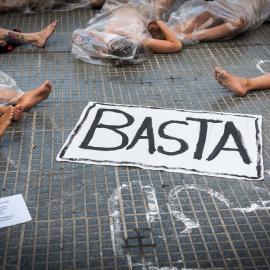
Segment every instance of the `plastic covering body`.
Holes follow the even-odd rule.
[[[24,13],[28,13],[39,12],[48,11],[54,9],[64,11],[72,10],[77,8],[86,7],[90,7],[90,0],[0,0],[0,13],[4,12],[13,11],[18,11]]]
[[[66,11],[84,7],[91,7],[91,0],[0,0],[0,12],[17,11],[24,13],[29,13],[38,12],[49,11],[53,9],[57,10]],[[156,12],[155,16],[158,20],[162,20],[166,21],[169,17],[170,13],[171,13],[173,4],[174,4],[174,0],[155,0]],[[167,7],[164,9],[165,5]]]
[[[170,16],[173,9],[173,6],[175,2],[175,0],[154,0],[154,2],[155,18],[158,20],[167,21]]]
[[[144,44],[143,40],[146,38],[151,38],[151,36],[147,29],[147,25],[154,17],[153,1],[140,0],[116,1],[112,0],[108,0],[98,14],[90,20],[86,29],[78,29],[74,31],[72,38],[72,52],[76,58],[88,63],[106,65],[120,66],[136,64],[140,63],[148,59],[151,53]]]
[[[0,106],[12,105],[15,101],[19,99],[24,93],[16,84],[16,83],[11,77],[4,73],[0,71]]]
[[[199,42],[198,34],[205,30],[219,26],[223,24],[227,25],[227,31],[222,38],[229,39],[237,35],[246,31],[251,31],[257,28],[270,17],[270,0],[216,0],[212,1],[196,0],[192,0],[184,3],[177,11],[172,13],[167,23],[168,27],[173,30],[177,37],[181,40],[183,44],[190,44]]]

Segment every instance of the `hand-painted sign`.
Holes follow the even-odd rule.
[[[201,111],[190,111],[138,106],[92,103],[90,102],[83,112],[79,121],[59,153],[57,157],[57,161],[66,161],[93,164],[120,166],[135,166],[146,169],[163,170],[174,172],[191,173],[223,177],[256,180],[263,179],[262,145],[261,132],[261,116],[223,113],[217,113]]]

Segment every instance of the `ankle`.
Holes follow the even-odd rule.
[[[242,82],[243,87],[247,90],[246,91],[252,90],[252,83],[250,79],[244,79],[243,77]]]

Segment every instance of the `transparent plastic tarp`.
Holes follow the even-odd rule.
[[[147,29],[147,25],[154,17],[153,1],[140,0],[118,1],[108,0],[104,5],[99,14],[90,20],[87,28],[75,30],[72,37],[72,52],[76,58],[88,63],[106,65],[120,66],[136,64],[140,63],[148,59],[151,53],[142,41],[147,37],[152,38]]]
[[[228,27],[228,31],[223,38],[229,39],[237,35],[246,31],[251,31],[257,28],[270,17],[270,0],[217,0],[213,1],[195,0],[184,2],[177,11],[172,13],[167,23],[168,27],[173,30],[177,37],[181,40],[183,44],[199,43],[198,34],[207,29],[212,29],[225,23]]]
[[[91,7],[90,0],[0,0],[0,13],[5,12],[13,11],[17,11],[21,13],[27,13],[40,12],[53,10],[57,10],[66,11],[84,7]]]
[[[158,20],[167,21],[173,9],[173,6],[175,2],[175,0],[155,0],[154,2],[155,18]]]
[[[3,72],[0,71],[0,106],[10,105],[12,104],[21,97],[24,93],[16,84],[16,82],[9,76]]]

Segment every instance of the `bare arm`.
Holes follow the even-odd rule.
[[[240,18],[233,21],[228,21],[225,23],[218,26],[207,29],[202,30],[197,32],[196,35],[198,40],[203,41],[211,40],[226,37],[235,34],[240,31],[244,24],[244,20],[241,18]],[[192,39],[192,34],[188,34],[187,37],[188,38]]]
[[[152,39],[145,39],[144,41],[149,50],[155,53],[176,53],[182,50],[182,45],[180,41],[175,35],[172,30],[169,29],[166,24],[162,21],[157,21],[157,23],[164,36],[166,40]]]

